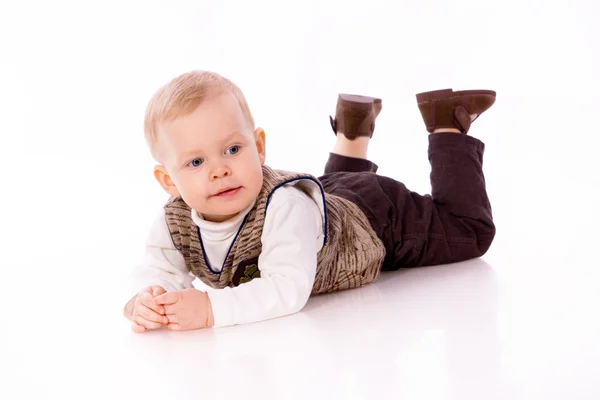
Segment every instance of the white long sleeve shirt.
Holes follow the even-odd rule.
[[[315,189],[312,196],[290,184],[277,189],[273,194],[267,210],[261,239],[263,248],[257,263],[262,276],[233,288],[208,290],[213,310],[215,327],[220,327],[255,322],[291,314],[301,310],[309,298],[316,274],[317,254],[323,246],[324,232],[324,216]],[[168,291],[176,291],[191,287],[195,277],[187,268],[183,257],[173,245],[162,207],[149,233],[144,258],[134,271],[134,291],[138,292],[148,285],[160,285]],[[247,213],[252,208],[253,204],[230,220],[220,223],[206,221],[193,210],[191,217],[200,230],[207,258],[213,271],[220,271],[233,241]]]

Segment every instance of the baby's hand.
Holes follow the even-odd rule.
[[[165,314],[165,308],[155,303],[155,297],[159,296],[167,292],[166,290],[160,286],[149,286],[141,291],[136,297],[132,315],[132,330],[138,334],[150,329],[157,329],[163,327],[169,322]]]
[[[175,292],[170,292],[157,297],[155,301],[157,305],[164,305],[165,313],[168,319],[168,323],[167,328],[173,330],[190,330],[203,328],[213,326],[214,322],[211,303],[207,293],[196,289],[184,289],[186,290]]]

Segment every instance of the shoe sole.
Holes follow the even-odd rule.
[[[484,95],[489,96],[496,97],[496,92],[492,90],[476,90],[454,91],[451,89],[444,89],[440,90],[420,93],[416,95],[417,103],[420,104],[437,101],[460,97],[465,97],[477,95]]]
[[[471,115],[476,114],[474,119],[469,123],[469,127],[476,120],[496,102],[496,92],[492,90],[476,90],[454,91],[453,88],[433,91],[420,93],[416,95],[418,105],[425,122],[428,131],[431,132],[437,128],[459,128],[455,122],[446,121],[439,124],[433,122],[437,120],[436,116],[441,112],[445,113],[444,108],[454,104],[454,108],[461,106]],[[463,133],[467,132],[469,128],[465,128]],[[454,114],[454,110],[448,110]]]
[[[367,96],[348,94],[339,94],[339,101],[346,107],[353,109],[366,109],[370,108],[374,104],[378,104],[382,103],[382,99]]]

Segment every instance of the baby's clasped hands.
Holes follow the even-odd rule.
[[[186,289],[182,291],[168,292],[161,286],[149,286],[141,291],[136,297],[132,312],[132,330],[137,333],[142,333],[146,331],[166,327],[171,330],[183,331],[203,328],[213,326],[214,322],[211,303],[207,293],[196,289]]]

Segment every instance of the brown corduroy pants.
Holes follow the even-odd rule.
[[[444,264],[462,261],[482,256],[489,248],[496,233],[482,169],[484,145],[479,139],[466,135],[450,133],[430,134],[428,153],[431,169],[430,179],[432,188],[432,195],[421,195],[407,189],[404,184],[388,177],[376,175],[377,165],[369,160],[347,157],[331,153],[323,175],[319,177],[325,192],[345,198],[355,203],[367,216],[373,228],[383,242],[387,252],[382,270],[395,270],[399,268]]]

